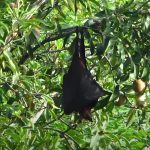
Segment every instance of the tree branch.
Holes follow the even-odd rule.
[[[76,32],[76,31],[78,27],[78,31],[82,31],[82,30],[86,28],[84,27],[80,27],[74,26],[76,27],[72,27],[67,29],[62,29],[61,32],[58,32],[50,33],[50,35],[33,47],[32,46],[30,50],[32,54],[33,53],[38,49],[38,48],[51,41],[57,40],[69,35]],[[18,65],[20,65],[24,63],[30,56],[30,55],[27,51],[22,57],[19,62]]]

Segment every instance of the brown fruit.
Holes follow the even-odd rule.
[[[133,84],[134,88],[134,91],[138,94],[143,94],[146,88],[146,84],[143,80],[139,79],[137,80],[135,80]]]
[[[120,95],[116,101],[115,100],[115,105],[118,106],[120,106],[124,104],[127,98],[125,95]]]
[[[17,32],[13,32],[12,35],[13,38],[17,37],[18,33]]]
[[[142,107],[142,108],[147,106],[147,102],[144,100],[146,99],[144,93],[143,95],[137,96],[136,101],[137,108],[138,107]]]
[[[10,2],[10,6],[14,9],[15,8],[17,8],[17,4],[13,2],[11,4]]]

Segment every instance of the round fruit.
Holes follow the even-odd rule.
[[[143,94],[146,88],[146,84],[143,80],[139,79],[137,80],[135,80],[133,84],[134,86],[134,91],[138,94]]]
[[[144,93],[143,95],[137,96],[136,103],[137,107],[146,107],[147,106],[147,102],[144,100],[146,99]]]
[[[115,105],[118,106],[120,106],[124,104],[127,98],[125,95],[120,95],[116,101],[115,100]]]

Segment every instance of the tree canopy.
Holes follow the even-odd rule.
[[[100,0],[39,0],[35,1],[31,0],[4,0],[0,2],[0,106],[0,148],[5,149],[74,149],[93,149],[91,150],[104,149],[108,150],[117,149],[117,150],[124,149],[139,150],[150,146],[150,54],[150,0]],[[78,114],[64,115],[62,107],[62,86],[63,76],[68,70],[75,47],[75,39],[77,26],[80,30],[84,30],[86,54],[86,58],[89,70],[96,81],[106,90],[111,93],[111,96],[106,96],[99,99],[98,103],[92,111],[93,118],[92,122],[80,120]]]

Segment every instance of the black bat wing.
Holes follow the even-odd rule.
[[[104,96],[105,94],[105,93],[102,87],[100,87],[100,85],[93,79],[91,74],[90,71],[86,70],[85,69],[82,75],[82,77],[80,83],[80,90],[81,94],[86,101],[89,101],[98,100],[98,98]]]

